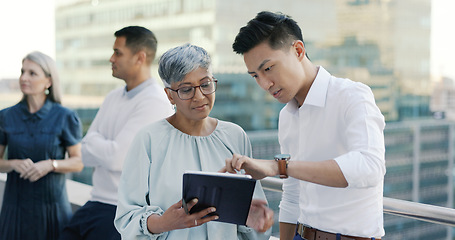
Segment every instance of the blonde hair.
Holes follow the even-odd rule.
[[[55,62],[52,58],[45,54],[38,51],[30,53],[26,55],[22,61],[28,60],[33,62],[39,65],[44,72],[46,77],[49,77],[51,80],[51,85],[48,90],[49,90],[48,99],[54,102],[61,104],[61,96],[60,81],[59,76],[57,71],[57,67]]]

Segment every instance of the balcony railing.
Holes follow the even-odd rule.
[[[455,209],[425,204],[402,200],[384,197],[383,205],[384,207],[384,213],[398,216],[408,218],[454,227],[455,227]],[[70,180],[67,180],[67,186],[69,198],[74,210],[81,206],[89,199],[90,195],[91,186]],[[264,189],[272,191],[281,192],[283,180],[281,179],[268,177],[260,181]],[[3,191],[6,178],[6,174],[0,173],[0,207],[3,196]],[[278,239],[273,237],[270,239]]]
[[[455,227],[455,209],[431,205],[396,199],[384,197],[383,201],[383,205],[384,213],[391,214],[402,217],[410,218],[433,223]],[[273,178],[269,177],[262,180],[261,181],[263,188],[272,191],[277,191],[282,192],[283,179]]]

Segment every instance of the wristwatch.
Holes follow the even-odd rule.
[[[55,160],[50,160],[52,161],[53,171],[55,171],[56,170],[58,166],[58,162]]]
[[[288,178],[287,172],[287,168],[289,163],[290,158],[291,158],[290,154],[279,154],[274,156],[275,161],[277,161],[278,165],[279,174],[280,178]]]

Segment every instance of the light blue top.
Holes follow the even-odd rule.
[[[126,158],[119,186],[119,200],[114,224],[124,239],[208,239],[212,240],[247,239],[270,239],[271,228],[264,234],[259,234],[249,227],[212,221],[197,227],[170,231],[159,234],[151,234],[147,229],[146,219],[152,214],[162,215],[166,209],[180,200],[182,196],[182,177],[185,170],[198,170],[216,172],[225,165],[225,159],[232,157],[233,153],[251,156],[251,144],[245,132],[238,125],[219,120],[216,129],[208,136],[193,136],[183,133],[171,125],[167,120],[163,119],[144,128],[137,135],[132,143]],[[260,199],[265,199],[265,195],[258,180],[253,198]]]

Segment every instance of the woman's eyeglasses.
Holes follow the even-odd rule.
[[[211,78],[213,79],[202,83],[198,86],[186,86],[176,89],[172,89],[168,87],[166,88],[168,89],[177,92],[178,97],[182,100],[187,100],[193,98],[195,94],[196,88],[200,88],[201,92],[205,95],[207,95],[211,94],[215,92],[217,87],[217,81],[215,78]]]

